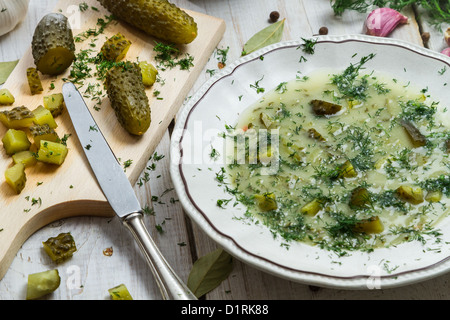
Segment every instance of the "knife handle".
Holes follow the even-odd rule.
[[[150,267],[164,300],[168,300],[172,299],[177,300],[197,300],[196,296],[188,288],[175,273],[163,256],[155,244],[147,230],[143,222],[142,216],[143,216],[142,212],[135,212],[128,215],[122,219],[123,223],[130,231],[138,244]]]

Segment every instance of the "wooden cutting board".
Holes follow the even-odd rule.
[[[71,123],[67,110],[55,119],[58,125],[56,130],[60,137],[70,134],[67,143],[69,153],[64,163],[60,166],[41,163],[26,169],[27,181],[25,188],[19,195],[15,194],[2,177],[0,181],[0,279],[4,276],[19,248],[30,235],[40,228],[58,219],[83,215],[110,216],[114,215],[95,179]],[[84,81],[84,85],[79,89],[82,94],[90,87],[99,84],[97,91],[102,89],[101,104],[91,95],[85,98],[87,105],[119,161],[132,164],[124,169],[132,185],[136,183],[167,128],[186,98],[194,83],[221,39],[225,30],[225,23],[221,19],[195,12],[186,10],[198,24],[198,36],[191,44],[177,47],[182,50],[181,57],[188,54],[194,58],[192,67],[188,70],[182,70],[178,67],[159,71],[160,81],[147,90],[152,116],[152,120],[149,130],[141,137],[131,136],[119,124],[111,107],[102,83],[96,80],[95,76]],[[26,78],[26,68],[35,66],[30,49],[19,62],[3,87],[9,89],[16,99],[14,106],[1,108],[4,110],[23,105],[32,110],[43,103],[43,96],[60,92],[65,79],[69,76],[70,68],[63,74],[56,77],[41,75],[44,92],[37,95],[31,95]],[[115,21],[106,27],[102,34],[76,43],[76,53],[88,49],[98,52],[106,39],[120,31],[132,44],[125,59],[132,61],[148,61],[156,65],[154,46],[157,40],[122,22]],[[79,2],[62,0],[53,11],[64,13],[68,17],[75,37],[88,29],[96,29],[98,19],[110,15],[96,0],[85,0],[89,7],[83,11],[79,10]],[[0,171],[3,172],[12,165],[12,158],[5,153],[4,148],[0,146]],[[0,137],[8,130],[1,124]],[[92,75],[95,71],[95,65],[91,65]],[[155,98],[154,91],[160,91],[159,95]]]

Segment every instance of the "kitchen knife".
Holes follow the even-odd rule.
[[[150,267],[162,295],[162,299],[187,300],[196,300],[195,296],[174,272],[160,252],[143,224],[143,211],[132,187],[122,167],[116,158],[88,109],[81,95],[73,83],[68,82],[63,85],[62,91],[65,103],[79,140],[90,165],[97,180],[106,198],[119,218],[132,234],[138,244]]]

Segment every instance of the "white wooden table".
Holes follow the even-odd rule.
[[[128,232],[116,218],[78,217],[54,222],[33,234],[22,246],[5,276],[0,282],[0,300],[25,300],[27,278],[28,274],[50,269],[55,267],[41,247],[43,241],[62,232],[71,232],[76,240],[78,249],[73,258],[58,267],[62,280],[61,287],[44,299],[59,300],[102,300],[109,299],[108,289],[122,283],[126,284],[135,300],[160,299],[160,295],[149,269]],[[268,19],[271,11],[278,11],[281,18],[286,18],[283,41],[316,35],[322,26],[327,26],[330,34],[360,34],[366,15],[348,11],[339,19],[333,15],[329,0],[173,0],[178,6],[224,19],[227,28],[218,49],[228,49],[227,62],[239,58],[244,44],[251,36],[269,24]],[[169,173],[169,154],[170,130],[168,130],[156,150],[157,154],[165,157],[157,161],[149,160],[149,165],[155,162],[155,169],[150,172],[150,181],[142,186],[134,186],[141,203],[153,204],[154,214],[145,216],[145,222],[160,249],[179,276],[186,281],[194,260],[217,248],[215,244],[185,215],[173,189]],[[394,289],[358,291],[317,288],[284,280],[262,272],[235,260],[233,272],[222,284],[203,298],[213,300],[243,300],[266,299],[271,300],[312,299],[450,299],[449,283],[450,274],[417,284]],[[19,59],[29,47],[34,29],[40,18],[53,9],[58,0],[31,0],[27,17],[14,31],[0,38],[0,61],[9,61]],[[412,10],[406,13],[410,18],[409,24],[400,27],[390,36],[422,45],[421,31],[430,31],[431,38],[427,45],[432,50],[440,51],[446,46],[441,33],[426,24],[419,24]],[[194,93],[210,76],[207,69],[217,69],[217,56],[213,55],[192,89]],[[112,250],[112,256],[105,253]]]

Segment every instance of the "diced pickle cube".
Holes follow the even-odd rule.
[[[12,155],[16,153],[22,151],[27,150],[29,149],[31,144],[25,132],[21,130],[12,129],[8,129],[2,139],[3,145],[7,154]]]
[[[371,200],[370,192],[365,188],[363,187],[357,187],[352,191],[349,203],[351,207],[358,208],[362,208],[370,206]]]
[[[61,114],[63,111],[65,107],[64,98],[62,94],[63,93],[55,93],[57,94],[52,94],[48,96],[44,96],[44,100],[43,100],[45,109],[48,109],[54,118]]]
[[[112,300],[133,300],[133,299],[127,288],[124,284],[121,284],[117,286],[110,289],[108,289],[108,291],[110,295]]]
[[[309,137],[316,140],[321,141],[326,141],[326,140],[316,129],[312,128],[311,127],[308,131],[308,137]]]
[[[33,113],[29,109],[24,106],[20,106],[12,109],[0,112],[0,121],[8,128],[18,129],[28,127],[32,125],[35,118]]]
[[[364,219],[358,222],[357,223],[354,228],[354,231],[359,232],[363,232],[369,234],[379,233],[383,232],[384,228],[384,227],[381,221],[378,216],[377,216],[366,219]]]
[[[431,191],[429,192],[428,192],[425,198],[428,202],[439,202],[441,200],[442,196],[442,192],[440,191]]]
[[[14,97],[8,89],[4,88],[5,89],[0,89],[0,105],[11,105],[15,102],[15,98]]]
[[[264,212],[274,210],[276,210],[278,206],[277,205],[276,198],[275,194],[271,193],[264,193],[263,195],[255,194],[254,197],[256,199],[259,209]]]
[[[43,246],[45,251],[55,263],[60,263],[72,257],[74,252],[77,250],[75,242],[73,236],[69,233],[62,233],[57,236],[49,238],[47,241],[43,242]]]
[[[22,163],[17,163],[5,171],[5,179],[6,181],[17,194],[19,194],[24,188],[27,180],[25,172],[25,165]]]
[[[28,300],[32,300],[40,298],[55,291],[59,286],[61,281],[58,270],[56,269],[46,271],[32,274],[28,275],[27,293],[26,298]]]
[[[404,201],[408,202],[412,204],[419,204],[423,202],[424,200],[423,190],[419,187],[414,188],[410,186],[401,186],[396,189],[396,193],[397,197]]]
[[[44,140],[43,140],[41,140],[39,150],[37,154],[37,160],[40,161],[53,164],[60,165],[63,163],[67,155],[68,151],[67,147],[63,144]]]
[[[106,60],[115,62],[119,61],[123,59],[127,53],[132,43],[124,37],[121,33],[117,33],[117,34],[106,40],[101,49],[101,53]]]
[[[357,175],[357,173],[354,168],[351,162],[347,160],[344,164],[340,165],[338,171],[338,178],[347,178],[356,177]]]
[[[35,164],[36,164],[37,160],[35,155],[32,151],[28,150],[24,150],[26,151],[21,151],[14,154],[12,157],[15,164],[20,163],[24,164],[25,168],[32,166]]]
[[[43,140],[54,142],[59,142],[60,140],[58,135],[48,124],[44,123],[43,125],[37,125],[30,127],[30,132],[34,140],[34,142],[36,146],[40,146],[40,141]]]
[[[49,110],[44,107],[45,106],[40,105],[34,110],[33,111],[34,117],[35,115],[34,123],[38,125],[48,124],[50,128],[54,129],[58,126],[54,118]]]
[[[328,102],[321,100],[313,100],[309,102],[315,115],[320,116],[332,115],[335,114],[340,111],[342,107],[340,105]]]
[[[28,68],[27,71],[27,78],[31,93],[33,95],[41,93],[43,91],[43,87],[37,70],[35,69],[37,68]]]
[[[409,121],[401,119],[400,123],[407,133],[414,148],[419,148],[417,147],[425,146],[427,141],[425,136]]]
[[[158,71],[152,64],[145,61],[142,61],[138,63],[141,69],[141,70],[143,82],[146,87],[150,87],[151,86],[155,83],[158,72]]]
[[[274,119],[265,113],[260,113],[260,120],[263,125],[267,128],[269,128],[272,124]]]
[[[300,210],[303,214],[306,214],[310,216],[315,216],[323,207],[323,201],[322,201],[319,199],[315,199],[311,201],[303,206]]]

